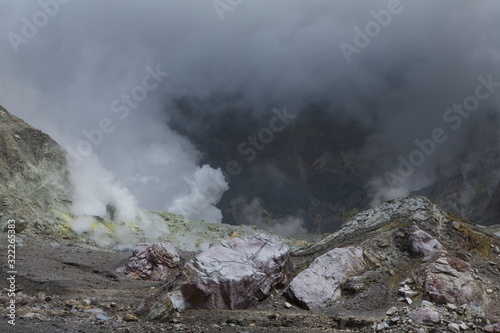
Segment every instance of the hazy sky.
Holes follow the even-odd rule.
[[[407,158],[416,147],[414,140],[428,139],[435,128],[442,128],[447,140],[403,183],[392,186],[403,193],[431,182],[470,152],[497,138],[499,94],[493,91],[467,119],[453,111],[443,118],[448,109],[476,92],[479,76],[500,83],[500,5],[496,0],[476,1],[457,0],[435,1],[305,1],[292,0],[194,1],[152,0],[16,1],[0,0],[0,103],[14,114],[49,133],[65,147],[76,150],[81,140],[88,140],[82,131],[89,133],[100,126],[109,131],[92,147],[102,165],[113,173],[146,208],[181,210],[194,218],[220,219],[220,213],[213,206],[226,188],[219,171],[199,165],[199,154],[189,140],[169,130],[167,122],[174,106],[171,99],[182,96],[208,97],[215,93],[240,94],[242,102],[258,117],[272,107],[285,106],[299,113],[307,103],[318,102],[335,119],[355,119],[375,131],[363,153],[377,171],[372,184],[375,196],[383,196],[390,187],[383,176],[399,167],[398,155]],[[207,199],[199,210],[186,213],[193,207],[200,196]],[[133,92],[137,98],[127,100]]]

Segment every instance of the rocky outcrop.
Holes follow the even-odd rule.
[[[358,275],[366,269],[366,265],[363,259],[363,250],[358,247],[350,247],[346,248],[336,248],[315,259],[311,265],[294,278],[284,292],[287,297],[292,301],[307,309],[316,309],[325,307],[340,297],[340,287],[348,277]]]
[[[444,220],[449,219],[448,215],[427,199],[423,197],[408,197],[387,202],[379,206],[369,209],[358,214],[349,220],[336,232],[325,237],[320,241],[307,248],[302,250],[297,254],[304,255],[311,254],[320,251],[331,246],[332,243],[339,242],[343,239],[359,237],[366,239],[375,230],[386,228],[395,230],[400,227],[414,224],[418,229],[427,228],[429,233],[432,229],[435,233]]]
[[[180,257],[176,248],[169,243],[149,244],[142,243],[137,245],[128,263],[123,267],[118,268],[117,271],[125,274],[134,279],[138,279],[156,281],[162,281],[168,276],[171,271],[181,266]]]
[[[411,197],[392,201],[359,214],[350,220],[337,232],[310,246],[291,253],[292,281],[285,291],[285,296],[294,303],[306,309],[325,308],[340,311],[350,308],[354,311],[387,311],[391,299],[401,306],[415,307],[415,303],[423,299],[432,301],[434,305],[461,307],[463,305],[480,304],[490,316],[500,315],[500,303],[496,298],[500,289],[500,259],[498,251],[499,238],[467,222],[445,212],[423,197]],[[322,259],[341,249],[345,251],[354,247],[362,248],[364,254],[358,257],[367,264],[361,269],[350,269],[345,267],[346,258],[338,255],[327,264]],[[419,317],[430,317],[420,323],[434,322],[429,312],[436,311],[440,313],[440,309],[427,307],[421,310],[417,308],[412,310]],[[333,277],[324,287],[321,282],[327,275]],[[293,271],[296,266],[308,268]],[[328,270],[332,267],[338,267],[332,272]],[[386,299],[377,303],[375,299]],[[384,322],[381,327],[388,324]]]

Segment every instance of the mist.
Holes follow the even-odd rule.
[[[54,15],[25,43],[15,44],[11,33],[21,36],[25,17],[32,21],[35,14],[43,10],[40,4],[56,1],[1,1],[0,6],[0,60],[0,103],[16,115],[49,134],[71,153],[75,179],[75,213],[104,215],[106,204],[116,203],[121,218],[128,219],[136,207],[171,211],[195,219],[220,222],[223,216],[217,206],[222,195],[231,185],[223,175],[224,170],[205,164],[208,159],[190,139],[189,135],[208,135],[223,119],[232,119],[227,125],[244,129],[249,120],[264,126],[272,109],[285,107],[296,115],[307,111],[309,105],[320,105],[323,115],[340,123],[353,121],[371,133],[358,158],[372,165],[371,180],[366,186],[373,204],[403,196],[432,184],[474,158],[472,154],[482,147],[498,145],[498,108],[500,96],[495,90],[465,117],[452,110],[454,105],[474,94],[482,79],[493,82],[492,89],[498,89],[500,52],[498,40],[500,9],[496,1],[338,1],[243,1],[220,7],[205,1],[59,1]],[[264,225],[260,217],[260,202],[249,199],[237,206],[245,223]],[[411,172],[401,172],[402,158],[408,162],[413,151],[420,149],[415,140],[427,143],[428,150]],[[206,106],[197,110],[197,116],[187,118],[178,103],[183,97]],[[78,185],[87,175],[96,178],[95,170],[108,179],[83,192]],[[433,140],[433,130],[443,130],[432,150],[428,140]],[[273,231],[289,233],[285,223],[277,221]],[[187,134],[181,134],[170,125],[174,118]],[[97,159],[103,170],[92,166],[88,159]],[[303,231],[301,221],[294,220],[293,229]],[[378,22],[378,30],[367,31],[371,22]],[[218,104],[217,96],[230,96]]]
[[[238,197],[231,202],[231,207],[239,222],[240,221],[244,224],[254,225],[263,230],[269,231],[284,236],[291,236],[304,234],[308,231],[304,226],[304,220],[299,216],[287,216],[276,218],[273,217],[271,213],[266,211],[262,206],[260,200],[256,198],[249,200],[243,197]]]

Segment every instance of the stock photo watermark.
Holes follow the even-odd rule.
[[[259,153],[263,151],[275,138],[277,133],[282,132],[296,117],[297,115],[290,113],[285,106],[282,110],[276,108],[272,109],[272,116],[269,121],[268,126],[262,128],[254,134],[250,135],[237,146],[237,151],[240,157],[247,163],[253,162]],[[223,192],[222,190],[227,188],[227,184],[225,180],[229,180],[233,177],[235,177],[242,173],[244,165],[236,159],[232,159],[226,163],[225,168],[222,172],[225,179],[220,179],[213,177],[211,182],[204,193],[199,193],[196,201],[189,206],[183,207],[184,211],[180,212],[183,215],[193,211],[200,212],[203,207],[206,207],[215,193]]]
[[[363,30],[357,26],[353,29],[355,33],[352,44],[342,41],[339,46],[348,64],[352,63],[352,56],[355,54],[360,54],[362,50],[370,45],[371,41],[375,38],[391,23],[393,16],[402,13],[404,8],[402,5],[400,0],[390,0],[387,4],[386,8],[378,11],[372,10],[369,12],[373,19],[366,23]]]
[[[16,221],[12,219],[7,221],[7,240],[8,244],[7,253],[7,271],[6,269],[7,277],[7,294],[8,298],[7,309],[8,324],[15,326],[16,316],[16,281],[17,272],[16,267]]]
[[[37,11],[29,18],[24,15],[21,19],[22,24],[21,26],[20,33],[8,32],[7,37],[16,55],[20,52],[20,46],[27,44],[38,35],[39,31],[49,24],[50,19],[55,17],[60,11],[62,5],[68,4],[71,0],[38,0],[39,10]]]
[[[236,7],[240,5],[245,1],[243,0],[214,0],[212,4],[218,16],[221,21],[224,21],[225,17],[224,17],[227,12],[233,12]]]
[[[274,115],[269,122],[269,126],[263,128],[258,131],[257,135],[252,135],[248,136],[247,140],[242,141],[238,146],[237,151],[241,156],[245,156],[245,160],[248,162],[252,162],[259,152],[263,151],[269,143],[270,144],[274,139],[275,134],[284,130],[287,125],[289,125],[292,120],[296,118],[296,115],[288,113],[287,109],[285,106],[282,111],[275,108],[272,111]]]
[[[409,153],[407,157],[400,155],[398,157],[399,166],[392,172],[388,171],[384,173],[385,180],[389,186],[394,186],[404,183],[405,179],[413,175],[417,167],[421,166],[432,155],[436,152],[437,146],[447,141],[448,137],[447,130],[441,127],[435,127],[427,138],[413,140],[416,148]],[[471,114],[477,111],[481,105],[481,101],[485,101],[492,96],[500,85],[500,81],[494,81],[492,73],[486,77],[480,76],[477,79],[479,83],[472,94],[465,97],[462,103],[455,104],[443,112],[442,120],[449,126],[449,131],[457,131],[463,124],[464,120],[470,118]]]
[[[131,111],[137,108],[148,96],[150,92],[158,88],[165,78],[171,75],[167,72],[163,72],[158,64],[154,70],[150,65],[144,69],[147,73],[143,78],[140,84],[133,87],[129,92],[123,93],[120,97],[113,100],[110,106],[110,112],[118,116],[119,121],[125,120],[129,116]],[[82,130],[82,134],[86,138],[78,142],[74,148],[70,146],[65,147],[69,157],[71,166],[77,166],[82,162],[83,158],[88,156],[93,152],[94,148],[102,144],[106,135],[113,133],[116,129],[116,122],[110,118],[105,117],[100,120],[95,128]]]

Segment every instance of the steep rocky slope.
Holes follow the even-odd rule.
[[[66,168],[66,153],[59,145],[46,134],[32,127],[0,107],[0,215],[18,219],[20,224],[24,221],[36,224],[40,227],[51,223],[60,216],[69,213],[71,204],[68,192],[70,188]]]

